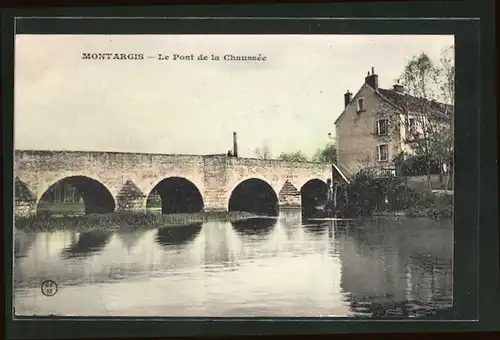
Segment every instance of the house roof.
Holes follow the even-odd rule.
[[[342,164],[337,162],[338,163],[333,163],[333,165],[335,169],[341,176],[344,179],[345,183],[346,181],[349,185],[352,179],[352,175],[349,172],[347,168]]]
[[[360,89],[357,94],[353,96],[353,100],[365,85],[368,87],[382,99],[397,108],[404,108],[410,111],[419,111],[425,103],[429,103],[432,108],[436,110],[436,118],[446,120],[452,117],[453,110],[453,106],[451,105],[416,97],[403,93],[392,90],[380,88],[377,90],[365,83]],[[334,123],[335,125],[345,113],[346,109],[345,107],[341,114],[337,118]]]
[[[391,103],[400,108],[404,108],[410,111],[417,111],[421,109],[425,105],[429,104],[431,108],[435,111],[436,118],[447,119],[451,118],[453,111],[453,106],[451,105],[442,103],[432,100],[431,101],[423,98],[418,98],[414,96],[392,90],[385,89],[379,88],[378,91],[374,91]]]

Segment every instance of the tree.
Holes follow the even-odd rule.
[[[257,147],[254,151],[254,153],[257,158],[264,159],[271,159],[271,153],[269,147],[266,145],[261,146],[263,147]]]
[[[336,163],[337,161],[337,155],[336,148],[334,144],[331,143],[326,145],[322,148],[318,148],[312,158],[313,163],[314,162],[328,164]]]
[[[444,102],[450,105],[450,114],[452,118],[449,123],[449,134],[442,139],[444,145],[440,146],[442,153],[442,160],[447,169],[443,169],[445,173],[446,179],[445,190],[449,188],[450,179],[454,172],[454,112],[455,86],[455,76],[454,53],[454,46],[450,46],[442,51],[440,62],[441,66],[438,70],[438,77],[440,86],[439,89],[441,96]]]
[[[301,150],[295,152],[289,153],[281,153],[278,159],[284,161],[292,162],[303,163],[308,161],[306,156],[300,151]]]
[[[394,100],[399,109],[395,113],[399,118],[398,123],[403,124],[406,131],[411,133],[405,136],[405,142],[411,146],[415,154],[427,162],[426,173],[429,190],[431,186],[430,181],[431,170],[433,162],[437,161],[440,165],[441,170],[444,175],[451,167],[453,155],[454,79],[454,68],[453,59],[450,53],[454,47],[450,47],[443,51],[439,65],[435,65],[425,52],[413,57],[406,66],[398,81],[405,88],[405,93],[395,96]],[[416,128],[412,130],[412,122]],[[439,104],[436,99],[444,102]]]

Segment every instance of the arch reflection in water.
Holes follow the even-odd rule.
[[[172,226],[160,228],[157,230],[156,241],[159,244],[165,247],[180,245],[184,245],[193,241],[197,237],[200,232],[202,228],[202,223],[195,223],[197,224],[184,225]]]
[[[273,230],[277,223],[277,218],[265,218],[252,218],[244,220],[236,221],[231,222],[232,227],[238,234],[250,236],[253,235],[262,235],[269,234]]]
[[[83,232],[79,234],[69,247],[63,249],[62,253],[62,257],[66,259],[69,258],[84,258],[92,255],[98,253],[103,250],[110,240],[112,235],[112,233],[106,231],[102,231],[97,231]]]

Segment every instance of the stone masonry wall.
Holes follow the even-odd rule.
[[[85,152],[50,151],[16,151],[14,171],[15,175],[36,199],[31,204],[35,206],[49,187],[62,179],[73,176],[86,176],[102,183],[115,199],[115,206],[119,206],[117,201],[119,197],[121,206],[134,206],[136,210],[144,209],[146,204],[146,198],[152,190],[162,179],[170,177],[183,177],[190,181],[203,193],[204,188],[203,177],[203,156],[179,155],[141,154],[129,153]],[[136,201],[132,203],[123,201],[127,195]],[[134,194],[130,196],[130,188],[134,188]],[[142,197],[142,201],[137,198]]]
[[[313,163],[297,163],[275,160],[267,160],[243,158],[230,158],[228,161],[228,179],[226,195],[225,197],[226,205],[228,205],[231,193],[237,185],[246,180],[252,178],[257,178],[265,181],[270,185],[279,199],[283,187],[287,181],[293,185],[299,192],[306,182],[313,179],[319,179],[324,182],[331,177],[331,169],[330,165]],[[300,198],[295,197],[293,206],[299,205]],[[288,205],[283,200],[279,205]]]
[[[227,178],[227,161],[228,157],[225,155],[215,155],[211,156],[205,156],[203,166],[205,191],[204,194],[204,211],[226,211],[227,209],[223,198],[225,198]]]
[[[16,200],[16,213],[27,214],[34,212],[41,197],[52,185],[65,178],[73,176],[85,176],[100,182],[109,192],[115,201],[116,211],[140,211],[145,209],[147,196],[160,181],[169,177],[182,177],[193,183],[198,189],[203,197],[205,211],[227,211],[230,195],[236,186],[246,179],[257,178],[265,181],[272,187],[278,198],[287,181],[299,191],[306,182],[313,179],[319,179],[325,182],[331,175],[330,165],[310,163],[301,164],[272,160],[249,159],[229,157],[225,155],[209,155],[205,156],[189,155],[173,155],[101,152],[51,151],[19,151],[15,152]],[[295,200],[297,202],[297,193],[294,193]]]

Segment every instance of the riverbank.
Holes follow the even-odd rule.
[[[257,217],[257,215],[245,212],[203,212],[197,213],[175,214],[135,213],[124,213],[94,214],[75,216],[66,216],[54,217],[41,215],[37,215],[26,217],[16,217],[15,222],[15,229],[26,232],[66,230],[77,231],[95,230],[98,229],[111,231],[121,229],[151,229],[165,227],[171,227],[195,224],[200,224],[206,222],[218,221],[225,222],[234,222]]]
[[[399,210],[377,210],[373,212],[373,216],[403,217],[416,217],[421,218],[442,219],[451,218],[453,215],[454,205],[452,196],[448,194],[434,193],[423,196],[417,200],[408,208]]]
[[[425,217],[435,219],[450,218],[453,216],[454,206],[454,201],[453,196],[447,193],[439,192],[432,192],[432,193],[424,195],[417,201],[405,211],[408,217]]]
[[[375,211],[373,214],[373,216],[378,217],[409,217],[409,213],[406,211]]]

